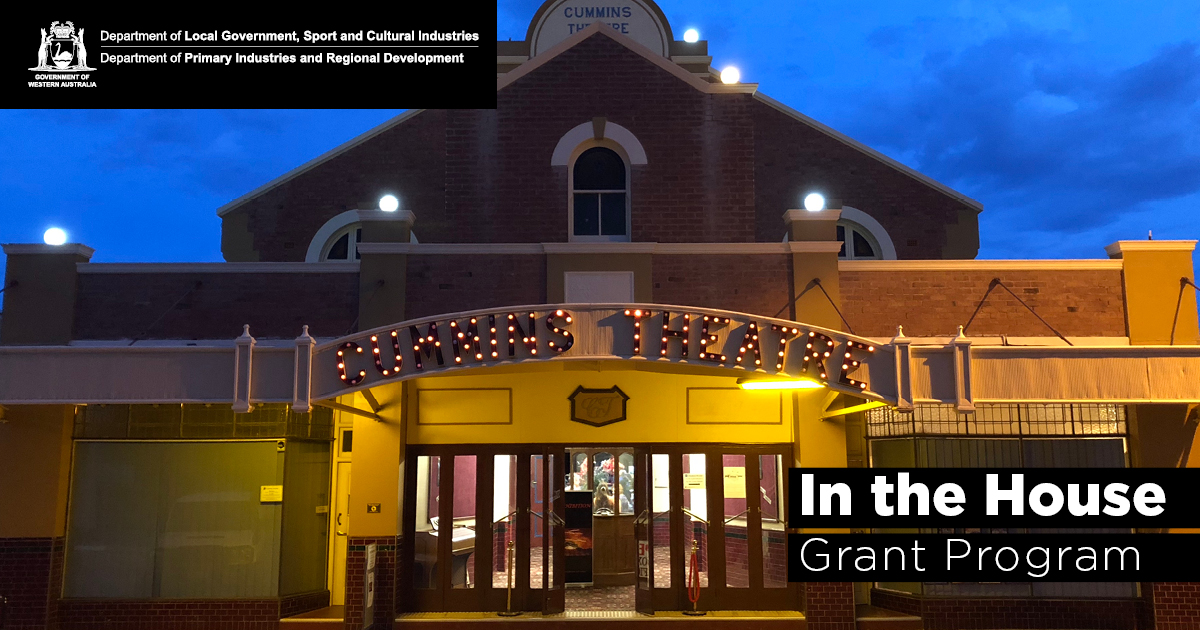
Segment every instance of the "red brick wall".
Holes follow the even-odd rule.
[[[792,297],[791,269],[792,259],[790,255],[766,256],[708,255],[654,255],[653,260],[653,299],[658,303],[731,310],[770,317],[783,309],[782,317],[787,318]]]
[[[403,208],[413,211],[418,218],[417,237],[425,241],[419,222],[433,208],[440,209],[444,204],[445,111],[427,110],[376,136],[242,205],[234,212],[247,215],[249,228],[254,235],[254,245],[261,261],[303,261],[312,237],[325,222],[344,211],[361,208],[365,201],[370,209],[384,193],[394,193],[399,197]]]
[[[954,598],[928,598],[872,589],[870,603],[880,607],[921,616],[926,630],[981,630],[999,628],[1078,629],[1107,630],[1133,630],[1138,627],[1137,600],[1076,600],[998,598],[980,599]],[[1157,630],[1194,630],[1199,622],[1193,617],[1193,625],[1170,626],[1156,625]]]
[[[307,323],[313,336],[332,337],[344,335],[358,315],[358,275],[354,273],[134,273],[130,274],[80,274],[74,339],[118,339],[139,337],[150,339],[233,339],[241,334],[243,324],[249,324],[251,335],[263,338],[293,338],[301,335],[302,326]],[[203,284],[187,294],[197,281]]]
[[[1156,630],[1200,630],[1200,582],[1177,582],[1175,583],[1154,583],[1152,587],[1152,605]]]
[[[143,630],[276,630],[278,626],[280,603],[278,599],[204,600],[170,600],[69,599],[60,601],[60,629],[65,630],[118,630],[128,628]]]
[[[1126,329],[1121,271],[1112,270],[932,271],[844,271],[840,273],[841,311],[857,333],[865,336],[892,337],[899,323],[907,336],[954,335],[959,325],[965,325],[987,290],[992,279],[998,277],[1051,325],[1066,336],[1126,336]],[[966,335],[1054,336],[1052,332],[1002,288],[997,287],[990,295]]]
[[[345,584],[345,595],[344,622],[347,629],[359,630],[362,626],[365,607],[366,544],[377,544],[375,578],[374,622],[373,628],[391,628],[397,609],[396,568],[398,537],[352,537],[347,540],[347,562]]]
[[[828,199],[842,199],[843,204],[863,211],[879,222],[890,235],[900,259],[944,258],[943,249],[950,237],[947,226],[964,231],[971,242],[964,244],[971,255],[978,249],[978,226],[975,210],[939,191],[761,102],[753,105],[756,167],[757,239],[764,242],[779,241],[785,232],[782,216],[783,210],[801,207],[803,197],[810,191],[822,191]],[[960,218],[968,221],[966,226],[958,226]]]
[[[407,259],[406,318],[418,318],[433,315],[485,308],[544,303],[546,299],[546,268],[544,255],[409,255]]]
[[[856,620],[853,584],[846,582],[807,582],[805,588],[806,608],[805,612],[808,630],[856,630]]]
[[[8,603],[3,615],[5,630],[44,628],[55,621],[62,580],[63,538],[11,538],[0,540],[0,596],[7,597]]]

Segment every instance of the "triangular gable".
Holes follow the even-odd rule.
[[[706,93],[754,93],[759,85],[752,83],[741,83],[729,85],[721,83],[712,83],[697,77],[669,59],[655,52],[629,37],[618,32],[603,22],[595,22],[586,28],[577,32],[525,63],[497,78],[497,91],[501,90],[523,77],[535,71],[564,52],[595,35],[602,35],[608,37],[700,91]]]
[[[223,205],[217,209],[217,215],[223,217],[241,205],[283,184],[332,159],[337,157],[410,119],[425,110],[421,109],[415,109],[406,111],[354,138],[336,147],[233,200]]]

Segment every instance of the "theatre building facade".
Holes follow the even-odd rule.
[[[478,623],[512,612],[511,624],[654,623],[705,610],[694,622],[716,627],[1169,629],[1200,628],[1200,583],[991,583],[787,582],[787,469],[791,467],[1190,467],[1200,400],[1200,354],[1191,241],[1130,240],[1098,245],[1088,260],[977,260],[979,203],[771,99],[751,83],[723,83],[712,69],[706,41],[684,42],[652,2],[549,0],[533,17],[526,40],[498,42],[496,110],[412,110],[221,208],[223,263],[93,263],[87,245],[8,244],[0,334],[0,591],[4,628],[374,628]]]

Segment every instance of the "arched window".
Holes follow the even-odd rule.
[[[848,260],[871,259],[883,259],[883,252],[881,246],[874,236],[864,227],[854,222],[842,219],[837,224],[837,240],[842,242],[842,247],[839,253],[839,258]]]
[[[629,241],[629,211],[628,166],[625,161],[617,152],[605,147],[594,147],[585,150],[577,157],[571,169],[571,197],[570,228],[571,240],[582,241]]]
[[[355,223],[342,228],[331,237],[323,249],[320,257],[320,261],[355,261],[361,259],[356,247],[361,240],[362,232],[361,224]]]

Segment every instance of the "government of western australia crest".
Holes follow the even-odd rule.
[[[63,72],[90,71],[96,69],[88,66],[87,51],[84,41],[84,29],[80,28],[77,34],[73,22],[60,23],[56,21],[51,24],[49,29],[41,29],[41,37],[37,57],[37,66],[29,69],[36,71]]]

